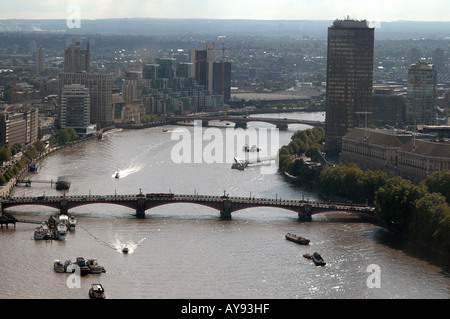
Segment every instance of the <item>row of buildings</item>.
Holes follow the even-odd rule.
[[[35,142],[39,137],[39,111],[38,107],[27,107],[19,109],[9,106],[3,106],[0,110],[0,146],[6,145],[11,146],[17,143],[22,145],[22,149]]]
[[[434,136],[419,134],[413,134],[399,130],[377,130],[361,128],[354,128],[342,138],[342,150],[339,158],[341,163],[346,164],[353,163],[365,170],[381,170],[385,172],[390,176],[401,176],[415,182],[419,182],[435,171],[446,170],[450,169],[450,143],[441,143],[436,141]]]
[[[419,126],[435,124],[437,110],[437,71],[434,65],[422,60],[413,63],[408,71],[406,94],[397,92],[392,88],[373,87],[374,29],[369,27],[366,20],[360,21],[347,19],[335,21],[328,31],[326,106],[326,138],[324,147],[328,158],[337,159],[343,164],[354,163],[363,169],[383,170],[391,176],[399,175],[416,182],[422,180],[432,172],[450,168],[450,143],[433,135],[425,135],[395,130],[371,129],[369,127],[390,125],[396,127],[407,125],[415,132]]]
[[[175,59],[165,58],[156,59],[154,64],[145,64],[127,71],[120,85],[122,91],[118,94],[112,94],[113,82],[112,75],[90,73],[90,59],[89,42],[86,49],[82,49],[79,41],[65,50],[64,72],[59,75],[59,90],[60,110],[58,114],[58,122],[62,128],[73,127],[80,133],[88,133],[91,129],[92,124],[98,124],[106,126],[116,123],[138,122],[141,115],[150,114],[164,114],[218,110],[222,110],[224,104],[230,100],[231,78],[231,63],[224,61],[216,62],[216,48],[214,44],[205,45],[204,50],[191,49],[191,62],[176,63]],[[76,115],[77,112],[85,115]],[[86,105],[88,98],[90,103]]]
[[[326,92],[326,150],[328,155],[332,157],[338,155],[342,148],[342,137],[355,127],[364,127],[374,125],[400,125],[434,124],[437,111],[437,71],[434,65],[422,60],[412,64],[408,72],[406,97],[392,90],[374,88],[373,83],[374,51],[374,28],[370,28],[366,20],[360,21],[348,19],[344,20],[336,20],[328,31],[327,73]]]

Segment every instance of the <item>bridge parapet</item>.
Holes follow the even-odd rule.
[[[375,219],[374,208],[360,205],[356,205],[333,203],[326,203],[298,200],[288,200],[242,197],[236,197],[205,195],[184,195],[166,194],[146,195],[141,194],[137,195],[92,195],[54,196],[26,197],[4,198],[0,203],[0,214],[3,209],[21,205],[42,205],[59,209],[62,214],[67,214],[70,209],[87,204],[115,204],[124,206],[136,210],[136,216],[144,219],[146,210],[163,205],[175,203],[188,203],[199,204],[213,208],[219,211],[222,219],[231,219],[231,214],[240,210],[255,207],[270,207],[286,209],[296,212],[300,221],[312,221],[312,215],[323,212],[338,211],[344,211]]]

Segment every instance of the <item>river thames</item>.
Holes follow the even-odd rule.
[[[175,204],[162,206],[146,211],[146,219],[137,219],[133,210],[122,206],[95,204],[74,208],[68,212],[77,218],[76,230],[68,233],[64,241],[35,241],[33,236],[35,225],[19,223],[14,227],[0,229],[0,281],[2,285],[0,299],[25,299],[45,298],[60,299],[87,299],[91,283],[102,283],[108,298],[197,299],[241,299],[370,299],[393,298],[448,299],[450,295],[450,261],[355,215],[333,212],[314,215],[311,223],[298,222],[296,213],[278,208],[254,208],[234,212],[230,221],[221,220],[219,212],[211,208],[192,204]],[[177,194],[223,195],[272,198],[318,200],[317,195],[289,184],[276,170],[275,165],[256,164],[243,171],[231,169],[231,162],[174,163],[173,150],[180,142],[173,138],[189,131],[194,139],[194,128],[187,126],[165,126],[138,130],[113,130],[104,135],[102,139],[89,141],[55,153],[40,163],[40,171],[28,174],[31,180],[40,181],[56,180],[60,176],[67,176],[72,184],[66,195],[103,195],[171,192]],[[79,257],[96,258],[107,273],[82,276],[75,286],[67,283],[70,275],[53,271],[53,260],[74,260]],[[42,206],[22,206],[7,211],[17,218],[44,220],[58,211]],[[17,186],[12,196],[44,196],[64,195],[49,184],[32,183],[31,187]],[[274,117],[324,121],[324,113],[259,114],[258,117]],[[279,131],[279,146],[287,144],[295,130],[310,128],[303,125],[290,125],[288,131]],[[310,239],[310,245],[303,246],[287,241],[284,236],[288,231]],[[326,262],[326,266],[318,267],[301,255],[318,251]],[[271,124],[251,122],[249,128],[274,128]],[[236,156],[244,156],[243,152],[239,144]],[[131,251],[125,255],[121,251],[126,245]],[[113,178],[118,169],[121,178]],[[213,132],[228,130],[226,126]],[[269,147],[260,141],[259,147]]]

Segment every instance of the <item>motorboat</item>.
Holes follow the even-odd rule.
[[[260,148],[255,145],[253,145],[250,147],[247,145],[246,144],[243,148],[244,151],[247,152],[260,152],[261,150],[261,148]]]
[[[293,242],[304,245],[308,245],[310,241],[310,240],[292,233],[287,233],[285,236],[286,239]]]
[[[130,251],[129,250],[127,247],[124,247],[122,250],[123,253],[126,254]]]
[[[311,257],[314,262],[317,266],[325,266],[326,263],[325,262],[321,256],[321,255],[316,252],[315,251]]]
[[[69,230],[74,230],[76,226],[77,221],[75,217],[73,216],[72,215],[69,219]]]
[[[105,291],[102,285],[100,284],[92,284],[90,289],[89,292],[89,297],[92,299],[104,299],[106,298]]]
[[[64,267],[64,265],[62,261],[60,260],[55,260],[54,263],[54,268],[55,272],[61,273],[65,272]]]
[[[117,180],[120,176],[120,174],[118,170],[115,175],[115,177]]]

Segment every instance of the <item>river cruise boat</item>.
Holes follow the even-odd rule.
[[[92,299],[104,299],[106,298],[105,291],[102,285],[100,284],[92,284],[90,289],[89,292],[89,297]]]
[[[308,245],[310,241],[310,240],[292,233],[287,233],[285,236],[286,239],[293,242],[304,245]]]

